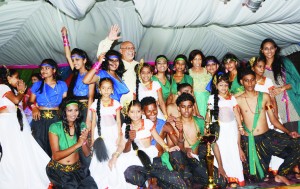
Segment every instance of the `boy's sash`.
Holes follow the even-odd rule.
[[[256,107],[255,112],[254,119],[251,132],[244,124],[244,127],[246,131],[248,134],[248,142],[249,158],[250,174],[252,175],[256,175],[256,168],[257,168],[260,178],[264,178],[264,172],[260,163],[257,152],[255,144],[255,140],[254,138],[253,131],[256,129],[258,120],[261,112],[262,106],[263,93],[261,92],[258,93],[258,98]]]

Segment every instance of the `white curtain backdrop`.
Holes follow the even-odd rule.
[[[177,54],[187,54],[194,49],[201,49],[205,55],[213,55],[220,59],[226,52],[232,52],[242,59],[249,58],[258,54],[261,41],[268,37],[273,38],[282,49],[282,54],[287,55],[300,50],[299,44],[300,40],[300,0],[267,0],[262,3],[262,7],[255,13],[251,12],[246,6],[242,6],[242,0],[232,0],[226,4],[218,0],[146,0],[120,1],[108,0],[95,3],[93,0],[80,1],[87,4],[77,4],[72,1],[72,6],[65,7],[57,1],[51,0],[52,5],[44,1],[23,1],[11,0],[0,4],[0,64],[11,65],[34,64],[38,65],[44,58],[52,58],[59,63],[66,62],[60,30],[64,25],[68,29],[71,48],[80,48],[86,51],[92,60],[96,61],[96,54],[98,43],[107,36],[111,25],[120,24],[122,37],[119,42],[127,40],[132,41],[136,47],[136,60],[143,58],[147,61],[153,61],[157,55],[164,54],[172,61]],[[114,49],[119,50],[119,43],[115,43]]]

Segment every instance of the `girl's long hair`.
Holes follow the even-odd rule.
[[[2,69],[1,67],[0,74],[0,83],[2,83],[8,86],[15,95],[15,88],[11,85],[10,85],[8,81],[8,77],[12,77],[13,75],[18,74],[17,70],[13,69],[10,69],[10,70],[5,67],[3,67]],[[23,123],[23,116],[19,106],[17,105],[19,104],[15,104],[17,108],[17,118],[20,126],[20,130],[23,131],[24,124]]]
[[[279,85],[279,77],[283,81],[282,79],[285,68],[283,62],[283,58],[284,57],[280,56],[280,47],[276,44],[274,40],[270,38],[266,38],[268,39],[263,40],[261,44],[259,53],[262,57],[266,58],[264,54],[262,52],[264,45],[269,42],[270,44],[271,42],[276,49],[273,62],[271,67],[273,72],[273,74],[275,81],[276,84]]]
[[[64,99],[60,106],[62,122],[64,131],[68,133],[71,137],[70,131],[69,124],[67,119],[66,110],[68,104],[74,103],[78,104],[78,111],[79,113],[77,119],[75,121],[74,125],[75,133],[77,138],[77,142],[81,134],[81,124],[83,119],[82,110],[82,106],[80,102],[76,100],[68,98],[65,99]]]
[[[218,120],[219,112],[219,104],[218,106],[219,99],[218,95],[217,84],[221,82],[222,81],[226,82],[227,83],[228,83],[230,89],[230,84],[228,75],[227,74],[219,73],[220,74],[215,74],[213,77],[213,84],[212,91],[212,95],[214,95],[214,105],[213,109],[212,114],[213,115],[215,120]]]
[[[137,144],[133,141],[132,142],[132,148],[137,151],[137,154],[144,167],[149,170],[153,167],[152,166],[150,158],[144,151],[138,149],[138,148]],[[129,131],[131,130],[130,127],[131,122],[132,122],[129,116],[127,114],[125,117],[126,128],[125,129],[125,138],[128,139],[129,139]],[[134,100],[129,103],[127,110],[129,112],[131,107],[133,106],[137,106],[141,107],[141,103],[137,100]]]
[[[153,68],[150,64],[144,63],[143,64],[141,67],[138,63],[135,68],[136,76],[136,99],[140,99],[138,98],[139,96],[139,89],[140,77],[139,77],[142,70],[142,69],[146,67],[147,69],[148,67],[153,74]]]
[[[108,71],[109,67],[109,64],[110,56],[117,56],[119,61],[119,65],[117,70],[114,72],[116,72],[118,76],[122,78],[122,77],[124,73],[125,72],[126,72],[124,64],[121,57],[122,57],[120,53],[117,51],[113,50],[109,50],[105,55],[105,61],[102,63],[101,68],[104,70]]]
[[[48,64],[53,67],[54,70],[55,68],[56,72],[55,72],[53,77],[57,83],[57,79],[59,79],[58,68],[58,66],[56,62],[52,59],[45,59],[41,62],[40,66],[41,68],[42,64]],[[43,79],[41,84],[39,88],[38,88],[36,92],[39,92],[41,94],[43,93],[44,83],[44,79]]]
[[[102,137],[101,130],[101,99],[102,95],[100,94],[99,94],[96,111],[97,117],[97,123],[98,137],[94,142],[94,146],[93,144],[95,154],[98,160],[101,162],[108,160],[109,158],[106,146],[104,141]],[[113,81],[109,78],[102,78],[99,82],[99,88],[100,88],[102,83],[105,82],[110,82],[113,87]]]
[[[86,59],[86,62],[84,66],[85,66],[85,69],[89,71],[90,70],[92,65],[91,61],[88,56],[86,52],[83,50],[76,48],[74,48],[71,52],[71,56],[76,54],[77,55],[81,56],[84,59]],[[74,97],[74,95],[73,91],[78,77],[79,71],[80,70],[73,69],[72,72],[73,72],[73,76],[71,80],[70,84],[68,88],[67,96],[70,97]]]

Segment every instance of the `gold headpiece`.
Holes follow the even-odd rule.
[[[139,63],[137,71],[139,72],[137,72],[138,74],[139,79],[141,82],[140,72],[144,64],[144,59],[141,59]]]
[[[253,57],[249,59],[249,62],[250,64],[252,68],[257,58],[255,57]]]

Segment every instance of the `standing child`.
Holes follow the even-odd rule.
[[[118,177],[124,177],[123,174],[124,170],[121,170],[120,167],[116,168],[111,171],[109,170],[108,161],[109,157],[111,157],[115,154],[120,155],[122,151],[121,150],[117,151],[118,143],[117,144],[119,134],[121,131],[121,127],[120,112],[121,106],[119,102],[115,100],[110,97],[113,91],[113,81],[109,78],[102,78],[99,83],[99,91],[100,95],[99,98],[95,100],[90,108],[92,112],[92,131],[94,151],[94,155],[91,162],[90,167],[91,174],[95,180],[99,189],[110,188],[124,188],[125,180]]]
[[[169,75],[167,75],[170,70],[169,71],[168,64],[168,60],[166,56],[164,55],[159,55],[155,60],[155,66],[156,72],[155,70],[155,75],[152,76],[152,80],[154,81],[158,81],[160,84],[162,89],[162,93],[164,101],[165,103],[170,93],[170,88]]]
[[[215,56],[207,56],[204,61],[204,65],[207,71],[212,77],[219,72],[219,67],[220,63],[219,62]],[[212,78],[207,85],[206,88],[207,91],[210,92],[212,91]]]
[[[151,78],[153,74],[152,68],[149,64],[145,63],[140,63],[137,70],[138,74],[136,83],[136,98],[140,101],[145,97],[151,96],[157,101],[159,105],[158,112],[158,118],[165,120],[167,118],[167,114],[165,102],[164,102],[162,94],[162,89],[158,81],[152,81]]]
[[[190,75],[193,79],[193,89],[196,102],[198,110],[200,114],[203,118],[206,114],[206,105],[208,100],[209,94],[209,93],[206,89],[207,84],[208,84],[212,77],[210,73],[205,69],[203,64],[202,63],[204,60],[204,54],[199,50],[194,50],[190,52],[189,56],[189,60],[192,64],[192,68],[189,69],[189,73]]]
[[[32,134],[36,140],[46,153],[52,158],[52,153],[50,147],[48,133],[49,128],[52,123],[59,121],[58,110],[63,98],[67,97],[67,86],[65,82],[57,79],[58,74],[58,66],[56,62],[52,59],[44,59],[40,65],[40,70],[43,80],[34,83],[31,89],[32,93],[29,101],[31,105],[33,118],[31,127],[32,129]]]
[[[239,153],[242,151],[240,145],[240,134],[244,135],[244,130],[241,122],[241,118],[239,113],[237,104],[236,100],[234,96],[230,95],[229,91],[229,87],[230,83],[228,77],[224,75],[215,75],[213,79],[216,90],[213,95],[210,96],[208,102],[208,107],[213,113],[213,120],[219,122],[220,128],[219,137],[217,141],[221,155],[221,157],[226,174],[227,174],[229,183],[236,183],[240,185],[240,186],[244,186],[245,184],[243,173],[243,169],[242,164]],[[207,119],[210,119],[209,114],[207,114]],[[240,132],[239,134],[238,129]]]

